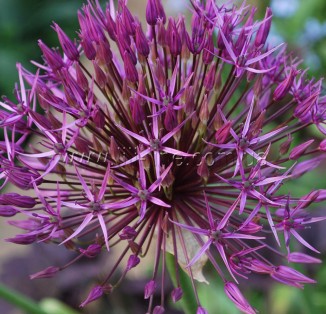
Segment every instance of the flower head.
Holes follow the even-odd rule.
[[[287,285],[298,287],[314,281],[290,267],[269,261],[266,252],[273,254],[278,250],[285,262],[309,263],[320,262],[317,257],[291,250],[290,243],[295,242],[318,254],[317,249],[307,242],[301,232],[309,224],[321,221],[326,217],[315,217],[307,209],[311,203],[325,201],[325,190],[317,190],[299,198],[279,188],[317,166],[325,157],[325,142],[312,139],[309,132],[294,148],[292,142],[298,132],[313,124],[325,135],[325,97],[321,96],[321,81],[308,80],[304,71],[298,69],[299,62],[287,55],[285,47],[270,47],[267,43],[272,14],[268,7],[264,20],[255,22],[255,8],[218,6],[214,1],[193,1],[191,30],[187,30],[184,17],[167,18],[160,0],[148,0],[146,10],[147,32],[123,1],[119,1],[117,12],[112,2],[103,10],[97,1],[91,1],[78,12],[80,27],[78,40],[71,40],[58,25],[54,24],[62,50],[52,49],[39,40],[45,63],[33,74],[18,65],[19,85],[16,89],[16,102],[5,98],[1,103],[0,124],[4,131],[4,140],[0,146],[0,176],[2,188],[11,183],[21,190],[0,196],[0,215],[5,217],[17,215],[26,216],[26,220],[10,222],[26,232],[8,240],[19,245],[42,241],[64,244],[78,254],[73,259],[92,258],[119,242],[125,245],[108,275],[92,290],[82,306],[112,291],[116,286],[114,272],[124,259],[127,265],[117,283],[141,262],[149,247],[154,247],[153,274],[144,288],[144,297],[149,300],[149,313],[163,313],[166,305],[163,295],[160,304],[153,304],[153,296],[158,282],[165,283],[165,262],[168,252],[175,258],[176,286],[170,296],[176,303],[183,295],[179,265],[187,272],[193,284],[198,313],[208,313],[200,303],[194,280],[206,281],[201,269],[207,262],[211,263],[224,286],[227,295],[242,312],[256,313],[241,292],[238,277],[250,279],[250,273],[264,274]],[[66,269],[66,264],[50,267],[32,276],[36,278],[50,277]],[[22,146],[30,135],[36,138],[35,145]],[[22,190],[30,190],[35,197],[25,196]],[[39,103],[42,113],[35,109]],[[284,242],[279,235],[284,233]]]

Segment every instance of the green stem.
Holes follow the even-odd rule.
[[[182,308],[186,314],[192,314],[196,313],[197,305],[194,295],[191,282],[189,277],[179,266],[179,275],[181,287],[183,292],[183,296],[182,299],[177,303],[180,303]],[[167,253],[166,256],[166,263],[169,274],[171,279],[174,286],[177,287],[176,274],[174,256],[171,254]]]
[[[11,289],[4,285],[0,283],[0,298],[1,298],[21,309],[25,312],[31,314],[47,314],[46,312],[42,310],[40,306],[34,301],[20,293]]]

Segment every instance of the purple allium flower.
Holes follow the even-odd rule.
[[[120,1],[116,11],[112,2],[103,10],[97,1],[91,1],[78,12],[80,27],[78,40],[71,40],[58,25],[54,24],[62,50],[52,49],[39,40],[45,63],[37,65],[36,75],[18,65],[19,83],[15,90],[16,102],[5,98],[0,104],[0,124],[4,131],[4,141],[0,143],[1,188],[10,184],[17,187],[16,192],[0,195],[0,215],[5,217],[17,215],[26,216],[26,220],[9,222],[26,232],[8,240],[21,245],[43,241],[63,244],[76,252],[72,260],[95,257],[103,252],[111,254],[110,247],[120,242],[125,245],[101,283],[95,286],[81,307],[109,292],[132,270],[153,247],[153,274],[144,288],[144,298],[148,300],[148,313],[163,313],[165,305],[164,294],[159,305],[153,303],[153,296],[157,283],[164,292],[167,253],[171,253],[175,260],[176,286],[170,297],[175,303],[184,295],[179,273],[184,270],[191,278],[198,313],[207,313],[197,296],[195,280],[206,281],[201,269],[210,261],[224,286],[227,295],[243,313],[256,313],[240,291],[239,278],[250,279],[250,273],[265,275],[290,286],[300,287],[316,281],[281,263],[320,263],[314,255],[318,250],[305,240],[301,231],[326,217],[316,217],[310,209],[311,204],[325,201],[326,190],[320,189],[300,197],[281,188],[319,165],[326,158],[325,139],[326,97],[321,95],[321,80],[310,79],[298,67],[299,61],[286,53],[284,46],[270,47],[267,42],[273,12],[268,8],[263,21],[254,21],[255,8],[218,5],[213,1],[192,1],[192,24],[188,32],[184,17],[167,18],[160,0],[148,0],[146,11],[147,31],[143,29],[138,19],[131,14],[124,1]],[[59,271],[66,271],[67,265],[56,265],[34,274],[32,278],[50,277]],[[314,125],[321,133],[322,140],[314,138],[305,129]],[[124,259],[126,265],[121,277],[116,280],[115,271]],[[310,250],[312,255],[300,252],[298,246]],[[23,145],[31,135],[35,144]],[[269,259],[271,255],[279,258],[276,265]],[[25,196],[26,189],[35,196]],[[297,251],[291,250],[293,242]]]

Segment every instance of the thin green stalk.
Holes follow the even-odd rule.
[[[191,282],[189,277],[180,267],[179,274],[179,275],[181,287],[183,292],[183,296],[181,300],[177,302],[180,303],[182,308],[186,314],[192,314],[196,313],[197,307],[196,299],[195,299],[193,291]],[[175,266],[174,257],[172,254],[166,253],[166,263],[168,271],[169,274],[171,279],[174,286],[177,287],[176,274]]]
[[[18,308],[22,309],[25,312],[31,314],[47,314],[36,302],[20,293],[11,289],[4,285],[0,283],[0,297]]]

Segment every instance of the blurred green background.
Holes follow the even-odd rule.
[[[40,52],[36,40],[41,39],[47,44],[54,47],[58,45],[57,36],[50,26],[52,21],[56,21],[72,38],[77,37],[77,10],[85,1],[77,0],[0,0],[0,94],[11,98],[14,85],[17,80],[16,62],[21,62],[26,68],[33,69],[29,60],[42,61]],[[259,9],[256,16],[263,17],[267,6],[271,6],[274,14],[272,31],[269,38],[272,44],[287,42],[290,50],[304,60],[303,67],[310,67],[309,75],[318,77],[324,76],[326,71],[326,0],[257,0],[247,2],[254,3]],[[324,266],[310,267],[304,271],[318,280],[318,284],[307,287],[302,291],[269,282],[258,281],[250,284],[245,294],[254,306],[260,309],[260,313],[273,314],[318,314],[326,313],[326,262]],[[215,276],[210,281],[210,287],[199,285],[199,293],[203,301],[203,305],[212,313],[234,314],[239,313],[225,296],[221,283]],[[15,260],[15,253],[11,252],[10,256],[0,262],[3,274],[1,280],[24,292],[28,293],[28,288],[24,289],[23,285],[28,285],[28,278],[23,280],[23,284],[18,276],[25,276],[12,267],[8,267],[11,260]],[[125,287],[119,296],[119,291],[115,292],[115,300],[109,300],[111,310],[104,310],[106,302],[96,306],[96,313],[111,313],[115,314],[134,313],[137,306],[133,310],[124,308],[126,295],[130,295]],[[314,238],[308,241],[315,241],[316,245],[321,251],[326,252],[325,232],[320,225],[315,232]],[[177,13],[186,11],[185,0],[163,0],[164,4]],[[301,193],[309,192],[316,182],[316,176],[311,174],[302,181],[300,187]],[[76,299],[70,296],[75,294],[70,290],[71,295],[56,293],[51,293],[51,297],[60,298],[71,305],[75,304]],[[20,313],[10,308],[0,301],[0,313]],[[136,291],[135,301],[129,300],[133,305],[142,301],[142,289]],[[140,4],[141,0],[129,0],[129,4],[138,6],[139,13],[143,11]],[[34,262],[26,257],[21,263]],[[44,288],[43,297],[47,296],[46,288]],[[325,186],[325,182],[317,182],[321,186]],[[35,298],[40,299],[43,294],[38,294]],[[325,253],[320,257],[326,261]],[[66,309],[63,314],[69,313]]]
[[[78,8],[80,8],[84,2],[80,0],[71,0],[67,1],[61,0],[30,0],[26,1],[22,0],[0,0],[0,69],[1,73],[0,78],[0,94],[11,96],[13,87],[17,79],[16,66],[16,62],[21,62],[26,68],[32,68],[29,64],[31,60],[41,61],[41,54],[36,40],[41,39],[50,46],[58,46],[56,33],[51,28],[52,21],[58,22],[66,31],[71,36],[76,37],[76,32],[78,23],[76,13]]]

